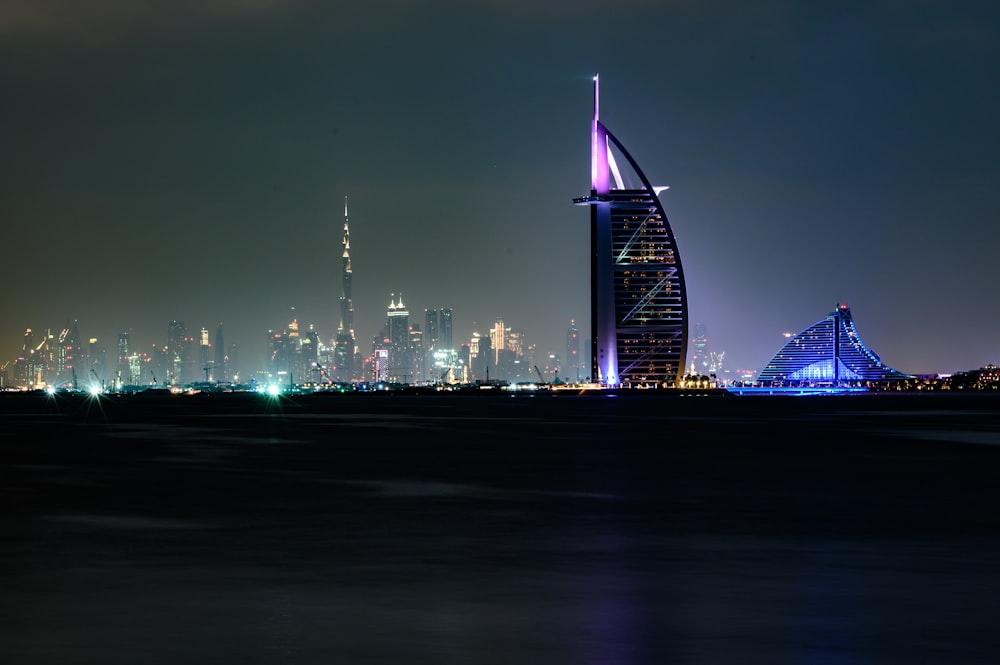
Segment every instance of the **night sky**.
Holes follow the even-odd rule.
[[[456,344],[501,318],[544,352],[563,354],[566,329],[573,318],[585,339],[589,330],[589,211],[570,202],[588,191],[592,75],[601,75],[601,119],[629,150],[654,185],[671,186],[661,197],[677,239],[688,288],[691,325],[705,323],[711,350],[724,351],[727,368],[761,368],[783,343],[783,332],[798,332],[846,302],[863,339],[889,366],[907,373],[954,372],[1000,362],[996,223],[1000,209],[1000,6],[992,2],[884,1],[834,3],[713,1],[379,0],[347,4],[304,0],[5,0],[0,6],[0,202],[2,253],[0,363],[18,355],[25,327],[42,330],[76,319],[83,337],[98,336],[112,353],[117,332],[128,329],[138,350],[165,343],[168,321],[181,319],[191,331],[224,323],[227,342],[238,342],[244,369],[263,360],[265,332],[284,328],[293,316],[329,341],[338,327],[343,200],[349,196],[357,335],[363,354],[385,321],[390,294],[401,294],[414,322],[422,324],[424,308],[453,307]]]

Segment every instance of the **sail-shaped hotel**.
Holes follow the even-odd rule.
[[[688,309],[685,282],[676,241],[658,194],[663,188],[654,188],[622,144],[599,120],[599,79],[594,76],[594,110],[591,128],[592,154],[590,194],[573,200],[576,204],[590,206],[591,216],[591,380],[607,387],[675,386],[684,375],[688,322]],[[629,168],[623,170],[616,155],[622,157]]]

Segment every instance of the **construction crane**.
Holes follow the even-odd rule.
[[[534,365],[534,368],[539,377],[539,379],[541,384],[545,384],[547,383],[544,378],[541,372],[537,366],[538,365]]]
[[[96,372],[93,368],[90,368],[90,372],[93,376],[95,380],[102,391],[103,391],[104,387],[104,383],[103,382],[98,376]]]
[[[316,370],[320,373],[321,377],[325,378],[328,383],[333,384],[334,382],[325,369],[320,363],[316,363]]]

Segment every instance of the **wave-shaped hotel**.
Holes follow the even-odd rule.
[[[590,194],[573,200],[576,204],[590,206],[591,217],[591,381],[610,387],[675,386],[684,375],[688,329],[688,305],[682,266],[675,238],[658,195],[663,188],[654,188],[622,144],[599,120],[599,80],[594,76],[594,109],[591,134],[592,178]],[[630,169],[620,169],[618,155]]]
[[[840,386],[904,380],[912,377],[883,364],[878,354],[866,346],[859,335],[849,308],[846,304],[838,304],[836,308],[824,318],[791,337],[771,359],[757,377],[757,383],[763,386],[786,386],[823,385]]]

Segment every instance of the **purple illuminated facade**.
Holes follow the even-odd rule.
[[[688,327],[687,298],[680,258],[674,236],[656,189],[650,183],[631,156],[599,119],[599,85],[594,76],[594,114],[591,128],[592,182],[590,195],[573,200],[576,204],[589,206],[591,211],[591,380],[609,387],[674,386],[684,375]],[[616,153],[624,159],[632,170],[624,172],[619,168]]]

